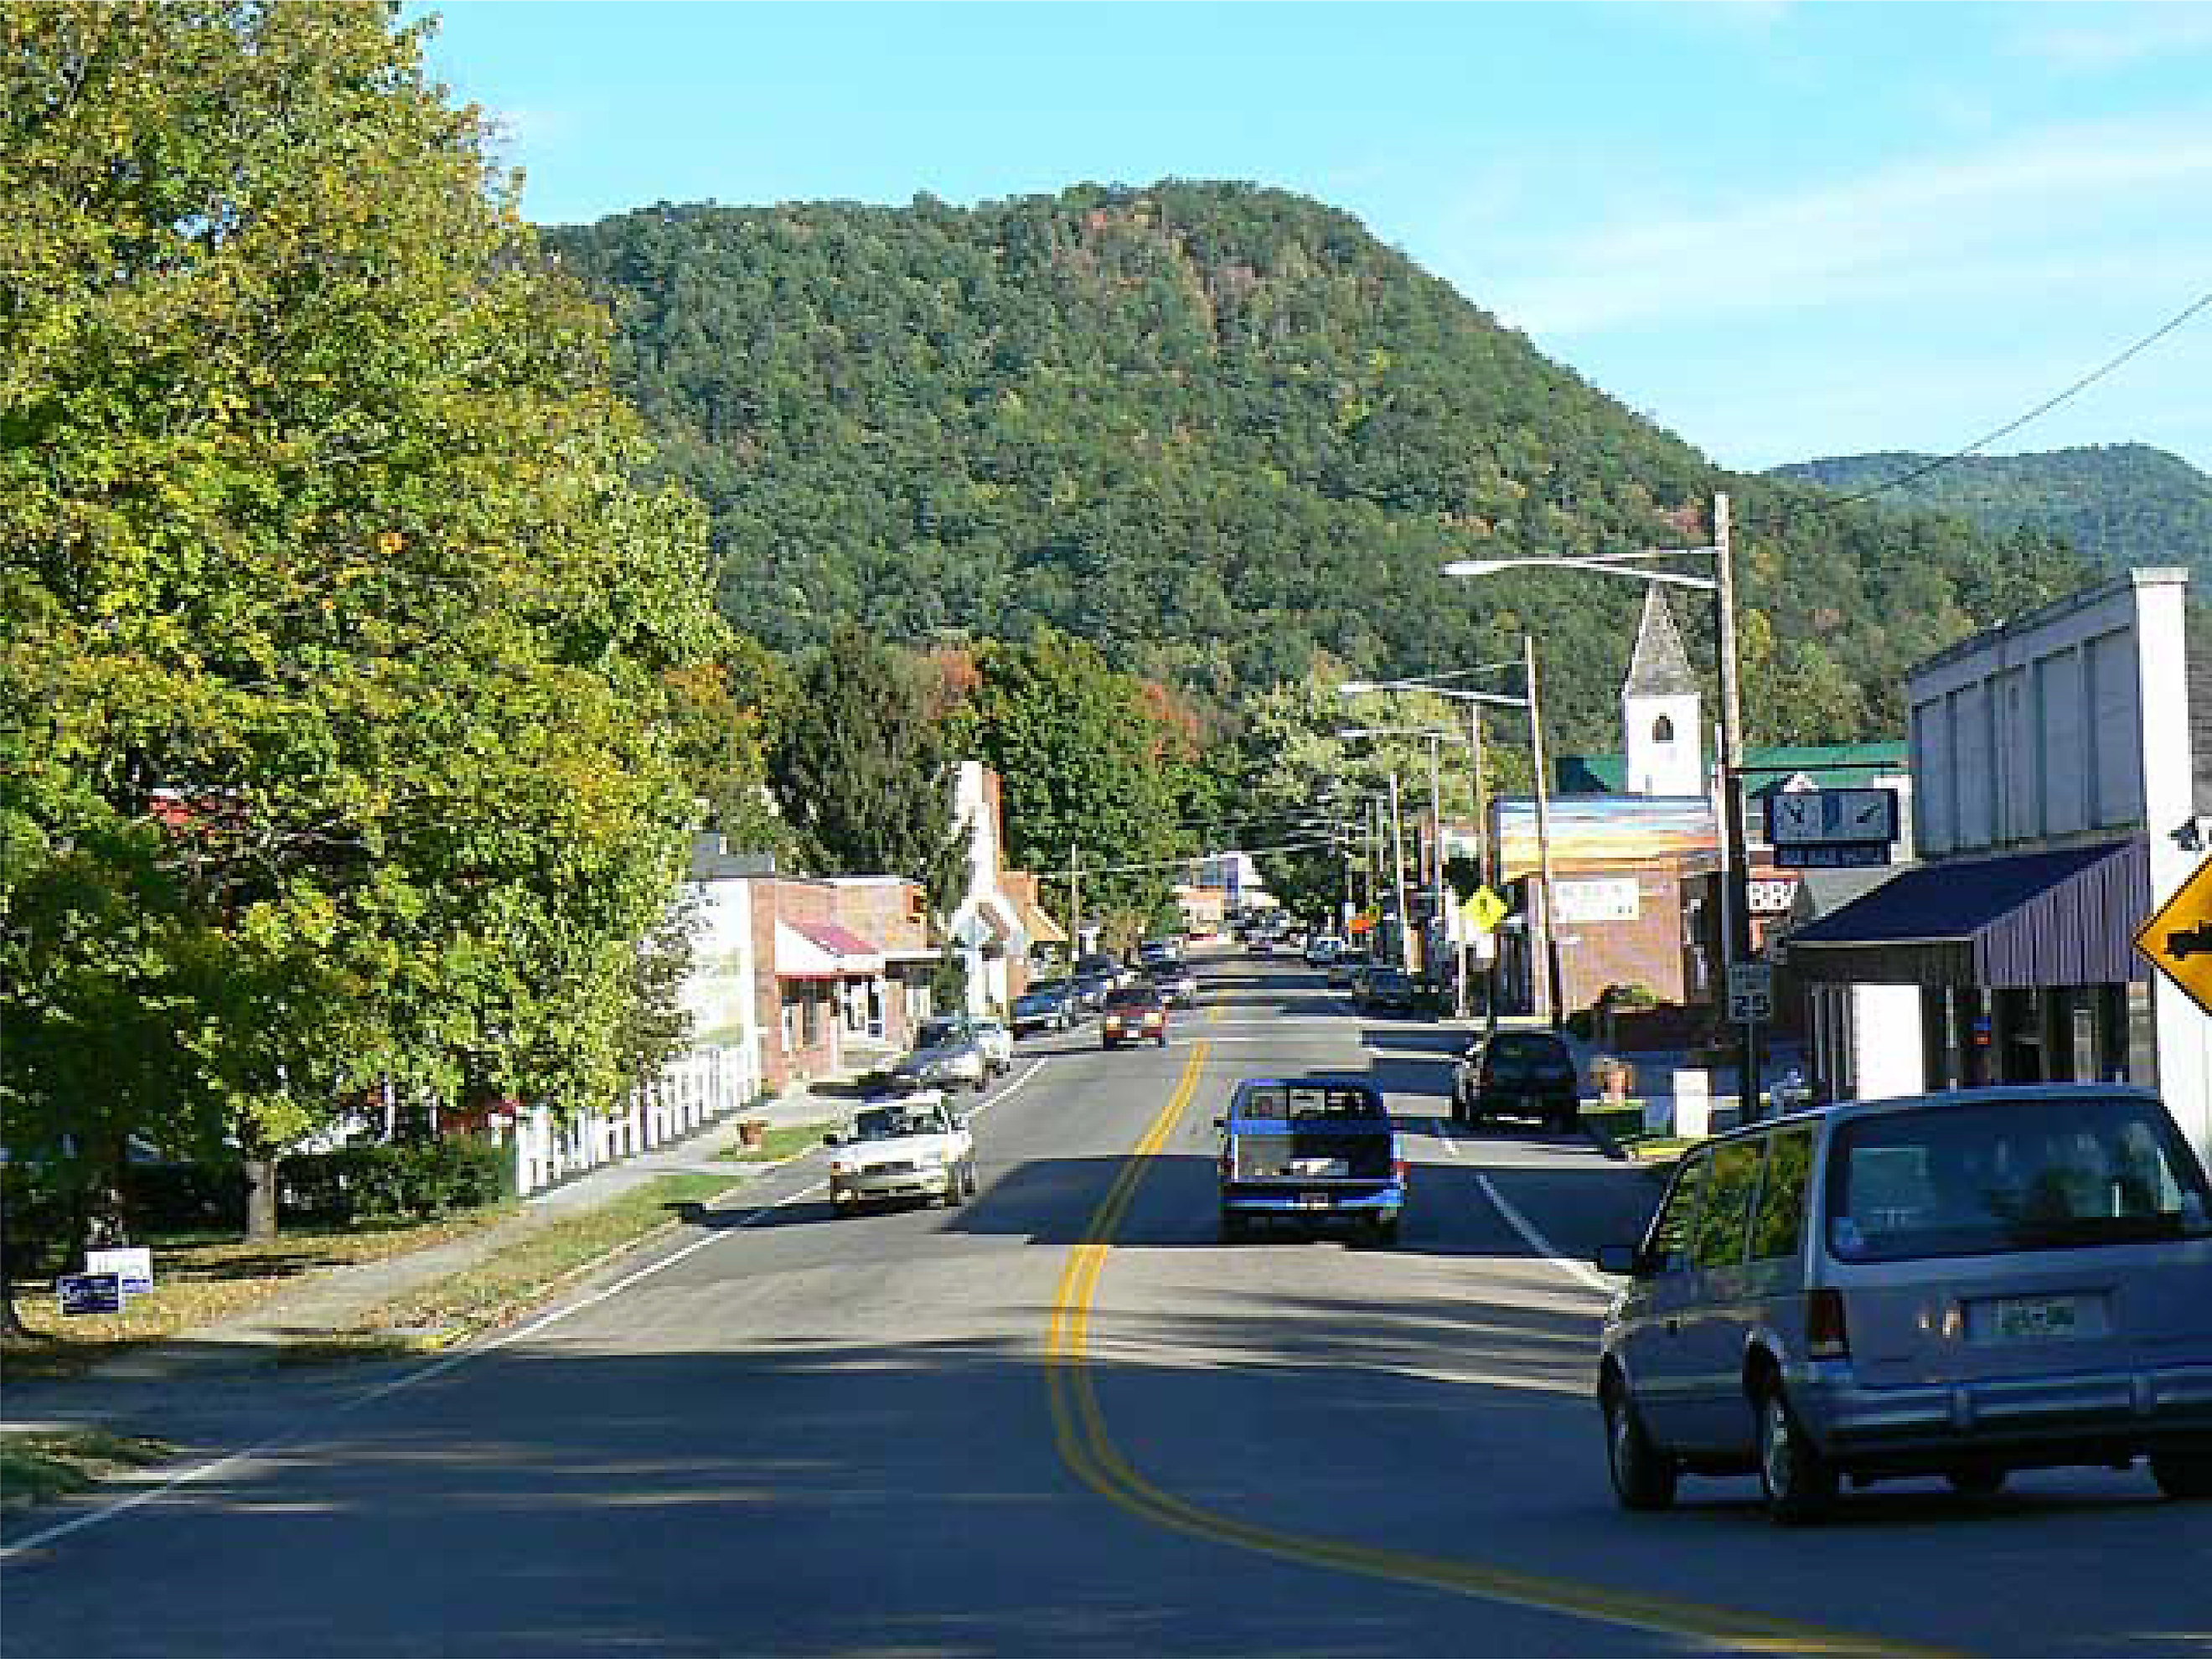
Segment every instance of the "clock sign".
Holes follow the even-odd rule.
[[[1879,788],[1783,791],[1766,798],[1766,836],[1779,865],[1799,867],[1885,864],[1898,832],[1898,804],[1895,791]]]

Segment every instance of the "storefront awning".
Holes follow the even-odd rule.
[[[2150,908],[2148,850],[2139,840],[1928,864],[1903,871],[1881,886],[1788,935],[1789,964],[1810,981],[2024,988],[2125,983],[2148,972],[2133,950],[2133,931]]]
[[[821,945],[792,924],[779,920],[775,926],[773,951],[775,975],[780,979],[836,980],[842,975],[836,953]]]
[[[885,956],[879,946],[835,922],[801,921],[792,924],[811,941],[836,957],[842,974],[871,975],[883,972]]]
[[[884,972],[884,959],[880,949],[836,924],[811,921],[792,922],[778,920],[775,927],[774,953],[775,975],[783,979],[838,979],[849,976],[869,976]]]

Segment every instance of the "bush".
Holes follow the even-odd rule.
[[[119,1179],[125,1215],[135,1231],[160,1232],[237,1231],[246,1226],[247,1190],[243,1169],[236,1164],[194,1162],[125,1164]]]
[[[398,1218],[430,1218],[454,1211],[483,1207],[512,1194],[513,1164],[511,1152],[489,1141],[469,1136],[421,1142],[368,1145],[286,1158],[280,1165],[280,1212],[287,1218],[343,1225],[362,1220]]]

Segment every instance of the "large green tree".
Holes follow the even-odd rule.
[[[896,873],[921,884],[935,914],[947,914],[962,891],[969,838],[951,818],[960,738],[938,695],[939,675],[933,665],[848,624],[804,663],[771,769],[783,811],[812,866],[831,874]]]
[[[1030,642],[991,644],[977,655],[980,679],[971,702],[980,750],[1001,777],[1010,860],[1048,877],[1080,866],[1085,919],[1103,919],[1115,944],[1128,944],[1152,924],[1178,875],[1176,856],[1194,850],[1200,839],[1181,819],[1188,803],[1208,797],[1192,732],[1169,714],[1155,686],[1112,667],[1097,647],[1044,629]]]
[[[665,909],[699,789],[679,706],[729,644],[713,608],[702,516],[688,497],[637,482],[648,452],[608,387],[605,317],[538,255],[481,116],[424,79],[420,35],[385,4],[233,3],[53,6],[9,0],[0,20],[0,738],[4,866],[5,1140],[34,1159],[70,1146],[106,1159],[134,1131],[181,1150],[234,1145],[261,1164],[380,1082],[437,1097],[477,1087],[569,1104],[606,1097],[639,1064],[617,1036],[638,984],[636,944]],[[273,1223],[265,1166],[256,1220]]]

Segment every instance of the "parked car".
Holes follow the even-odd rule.
[[[1326,933],[1317,933],[1309,938],[1304,948],[1304,960],[1310,966],[1328,966],[1343,948],[1343,941],[1336,936]]]
[[[1478,1126],[1487,1115],[1533,1116],[1563,1132],[1575,1127],[1580,1113],[1578,1081],[1572,1054],[1557,1032],[1504,1028],[1489,1033],[1469,1047],[1454,1068],[1453,1121]]]
[[[1328,963],[1326,983],[1332,988],[1352,987],[1359,972],[1368,965],[1368,954],[1364,948],[1348,946],[1340,950]]]
[[[964,1118],[951,1110],[940,1091],[928,1089],[896,1099],[871,1102],[862,1107],[848,1127],[824,1136],[833,1149],[829,1182],[833,1212],[849,1214],[863,1202],[908,1197],[940,1199],[948,1207],[957,1206],[977,1191],[974,1138]]]
[[[1113,1049],[1126,1042],[1151,1041],[1164,1048],[1168,1041],[1169,1008],[1159,993],[1149,985],[1122,988],[1109,993],[1102,1011],[1102,1046]]]
[[[1311,1229],[1340,1223],[1360,1226],[1378,1244],[1395,1243],[1407,1193],[1407,1166],[1383,1097],[1368,1085],[1340,1079],[1261,1078],[1238,1083],[1225,1115],[1215,1121],[1223,1136],[1218,1166],[1221,1236],[1232,1243],[1254,1226],[1274,1224]]]
[[[1102,1007],[1105,997],[1115,986],[1113,975],[1091,972],[1079,972],[1071,983],[1079,1012],[1095,1013]]]
[[[1006,1026],[992,1017],[954,1012],[926,1017],[916,1030],[916,1048],[936,1048],[963,1038],[973,1041],[982,1051],[988,1073],[1000,1076],[1012,1068],[1013,1038]]]
[[[1014,1001],[1012,1012],[1013,1031],[1018,1036],[1046,1031],[1065,1031],[1072,1029],[1077,1020],[1079,1007],[1075,991],[1070,981],[1037,982]]]
[[[1680,1474],[1757,1473],[1770,1514],[1784,1524],[1818,1520],[1836,1499],[1840,1482],[1936,1474],[1966,1494],[1992,1493],[2014,1469],[2148,1462],[2151,1477],[2170,1498],[2212,1499],[2212,1192],[2197,1158],[2153,1091],[2076,1084],[1994,1088],[1837,1105],[1759,1124],[1711,1141],[1685,1158],[1640,1244],[1600,1251],[1600,1267],[1629,1275],[1602,1331],[1598,1390],[1612,1481],[1622,1506],[1652,1510],[1672,1502]]]
[[[906,1092],[931,1089],[950,1090],[963,1085],[979,1091],[985,1087],[993,1066],[979,1038],[965,1032],[951,1035],[939,1043],[920,1045],[890,1068],[890,1086]]]
[[[1180,963],[1184,957],[1183,944],[1180,937],[1161,936],[1143,940],[1138,947],[1138,962],[1140,968],[1147,969],[1156,967]]]
[[[1199,997],[1199,981],[1194,969],[1181,962],[1173,962],[1148,970],[1146,981],[1159,993],[1170,1007],[1195,1006]]]
[[[1079,977],[1091,976],[1103,979],[1109,989],[1129,983],[1133,975],[1126,963],[1115,957],[1103,953],[1094,953],[1079,958],[1075,968]]]
[[[1418,987],[1413,975],[1400,967],[1371,967],[1358,985],[1354,1001],[1360,1009],[1370,1012],[1413,1012],[1419,1002]]]

